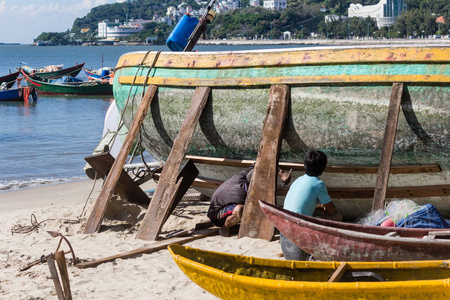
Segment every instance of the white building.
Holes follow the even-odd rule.
[[[104,20],[98,23],[98,38],[116,38],[128,36],[139,32],[143,30],[143,24],[150,22],[152,22],[148,20],[137,19],[135,20],[130,20],[130,22],[123,23],[122,25],[118,22],[120,21],[116,19],[114,23],[110,23],[109,20]]]
[[[217,12],[223,13],[228,11],[231,10],[238,9],[240,6],[240,1],[220,1],[216,3],[215,7]]]
[[[264,0],[263,5],[264,8],[272,10],[277,10],[282,11],[287,8],[287,1],[285,0]]]
[[[365,18],[369,17],[375,19],[377,23],[378,28],[385,26],[389,26],[393,24],[398,16],[404,11],[406,11],[407,7],[403,0],[381,0],[378,4],[374,5],[367,6],[363,6],[360,4],[350,4],[348,12],[348,17],[356,17]]]
[[[258,0],[250,0],[249,3],[250,6],[259,7],[260,5],[260,1]]]

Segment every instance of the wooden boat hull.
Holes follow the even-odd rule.
[[[370,299],[444,299],[450,295],[450,285],[448,261],[432,261],[400,262],[348,263],[348,270],[354,272],[363,271],[376,273],[387,280],[379,282],[327,282],[329,278],[342,263],[336,262],[309,262],[266,259],[214,252],[175,245],[170,245],[169,250],[180,269],[194,282],[202,288],[221,299]]]
[[[78,82],[61,84],[57,83],[50,83],[39,80],[34,77],[25,75],[26,81],[28,82],[36,88],[39,94],[50,95],[112,95],[113,89],[112,85],[108,82]]]
[[[436,230],[399,228],[375,228],[371,226],[352,225],[323,220],[294,213],[260,201],[260,206],[264,214],[278,229],[282,233],[296,245],[320,260],[327,261],[337,260],[344,261],[398,261],[448,259],[450,255],[450,240],[434,238]],[[445,232],[450,236],[450,232],[446,230],[439,230],[440,233]],[[389,232],[397,233],[390,237]]]
[[[108,74],[103,76],[96,71],[83,68],[83,70],[85,74],[88,78],[89,80],[93,80],[100,81],[109,80],[111,75],[109,72]]]
[[[7,87],[8,89],[12,87],[14,85],[17,78],[20,73],[20,71],[16,71],[18,72],[11,73],[7,75],[0,77],[0,84],[3,84],[1,83],[5,82],[7,83]]]
[[[42,78],[55,79],[60,78],[64,76],[70,76],[75,77],[79,74],[83,67],[85,63],[81,63],[83,64],[78,64],[74,66],[67,68],[55,71],[47,72],[39,72],[31,73],[27,71],[28,70],[22,68],[23,72],[24,72],[28,75],[34,75],[38,76]]]
[[[392,164],[413,164],[438,163],[444,171],[423,177],[416,174],[403,174],[390,177],[389,186],[422,185],[448,185],[450,176],[450,142],[448,133],[450,129],[450,69],[448,65],[450,49],[445,47],[388,47],[370,48],[309,48],[253,51],[217,52],[161,53],[158,58],[155,52],[134,52],[123,55],[116,66],[114,81],[114,95],[119,111],[125,110],[124,121],[130,127],[133,114],[141,102],[143,83],[159,85],[157,100],[153,101],[144,122],[142,133],[142,145],[160,162],[165,162],[185,116],[196,86],[211,86],[212,93],[190,143],[187,154],[222,158],[255,159],[261,139],[263,121],[266,116],[270,84],[285,84],[291,86],[291,104],[284,130],[280,161],[301,162],[308,149],[320,149],[327,154],[330,164],[362,165],[366,164],[377,165],[379,161],[392,84],[399,81],[405,83],[405,97],[399,122]],[[324,180],[328,187],[375,187],[376,175],[347,174],[343,176],[324,174]],[[355,203],[343,200],[336,203],[347,219],[370,211],[371,199],[360,198]],[[199,177],[224,181],[238,172],[238,168],[201,165]],[[450,217],[450,196],[424,198],[417,202],[421,204],[432,203]],[[214,190],[200,189],[207,195],[211,195]],[[302,174],[293,172],[293,180]]]

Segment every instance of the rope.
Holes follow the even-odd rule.
[[[42,227],[41,224],[47,221],[52,220],[56,220],[54,219],[47,219],[40,222],[38,222],[36,216],[33,214],[31,214],[31,225],[27,226],[22,225],[18,224],[12,227],[11,231],[14,235],[14,233],[27,234],[37,230]]]

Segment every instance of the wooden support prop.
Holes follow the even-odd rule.
[[[258,200],[263,200],[274,205],[276,199],[277,166],[282,139],[284,123],[287,115],[288,107],[290,96],[290,87],[286,85],[272,85],[270,89],[269,99],[269,103],[266,117],[264,121],[262,136],[257,158],[245,204],[239,232],[239,238],[248,237],[265,239],[270,241],[274,234],[274,226],[264,215],[259,206]]]
[[[115,161],[99,195],[88,219],[84,231],[85,234],[90,234],[99,231],[107,206],[112,196],[121,174],[128,155],[141,126],[148,111],[152,100],[156,94],[157,90],[157,86],[151,85],[147,89],[132,123],[130,127],[127,135],[119,153]]]
[[[256,162],[253,160],[244,160],[224,158],[208,157],[202,156],[186,155],[185,159],[190,159],[195,163],[233,167],[246,168]],[[378,166],[374,165],[328,165],[324,172],[329,173],[338,173],[361,174],[377,174],[378,170]],[[390,170],[390,174],[399,174],[422,173],[441,172],[442,170],[438,164],[416,164],[414,165],[393,165]],[[294,171],[304,171],[304,165],[299,163],[279,162],[278,167],[285,169],[291,169]]]
[[[196,178],[198,176],[199,172],[192,161],[188,160],[178,175],[177,182],[180,181],[181,183],[178,189],[170,209],[163,223],[164,224],[167,219],[172,213],[176,207],[190,187]]]
[[[146,214],[139,229],[136,237],[145,240],[155,240],[158,236],[165,220],[167,219],[168,215],[182,183],[178,176],[181,164],[183,160],[197,124],[208,99],[211,91],[210,87],[197,87],[195,91],[181,128],[175,140],[171,151],[165,164],[159,181]]]
[[[448,196],[450,193],[450,185],[435,185],[431,186],[388,187],[386,195],[389,198],[410,198],[433,197],[439,197]],[[338,187],[329,187],[327,189],[331,198],[336,199],[344,199],[349,198],[353,199],[368,198],[373,198],[375,188],[371,187],[358,188],[352,187],[346,187],[342,188]],[[197,187],[213,189],[217,189],[224,181],[210,179],[196,178],[192,184],[193,187]],[[278,187],[276,193],[277,196],[286,196],[289,187]],[[157,180],[160,176],[160,174],[154,172],[153,177]]]
[[[384,137],[378,173],[372,207],[372,211],[376,210],[383,209],[385,201],[388,184],[394,145],[399,115],[400,108],[403,92],[404,83],[394,83],[393,86],[391,96]]]
[[[343,262],[335,271],[332,275],[328,281],[329,283],[334,282],[338,282],[342,277],[347,269],[348,265],[346,262]]]
[[[114,192],[131,202],[142,204],[149,204],[150,199],[134,180],[122,169],[122,171],[116,185]],[[108,152],[104,152],[94,155],[86,156],[85,159],[98,175],[98,177],[105,179],[109,173],[113,165],[115,160],[113,156]]]
[[[64,295],[64,293],[60,282],[58,273],[56,268],[55,261],[53,257],[48,257],[47,259],[47,263],[50,271],[53,282],[54,283],[58,299],[59,300],[65,300]]]
[[[125,259],[133,257],[137,255],[143,254],[147,254],[161,250],[166,249],[168,245],[173,244],[178,244],[180,245],[191,241],[218,234],[218,228],[207,228],[209,229],[202,230],[195,233],[190,236],[184,237],[177,237],[161,241],[156,242],[151,245],[133,250],[123,253],[115,255],[92,261],[88,262],[80,263],[74,266],[83,269],[97,266],[104,263],[111,262],[117,259]]]

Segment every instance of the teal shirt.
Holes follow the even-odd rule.
[[[313,216],[314,211],[316,206],[320,204],[324,205],[332,201],[328,194],[327,189],[323,181],[316,177],[305,174],[294,181],[289,190],[286,196],[284,203],[284,209],[308,216]]]

